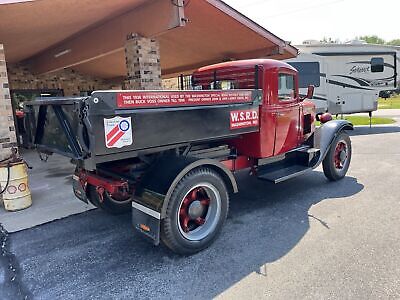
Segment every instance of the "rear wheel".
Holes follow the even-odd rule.
[[[223,180],[216,172],[211,169],[205,168],[199,168],[190,172],[182,178],[175,188],[171,196],[167,209],[167,217],[162,221],[161,228],[161,238],[164,244],[174,252],[182,254],[190,254],[195,253],[209,246],[216,238],[220,232],[228,213],[229,199],[228,193]]]
[[[326,156],[323,161],[323,170],[325,175],[328,179],[332,181],[336,181],[342,179],[346,174],[348,170],[350,164],[352,152],[351,142],[349,136],[346,132],[342,131],[335,139],[332,144]]]
[[[111,214],[122,214],[131,211],[131,201],[132,203],[131,197],[127,196],[119,195],[111,195],[105,190],[101,193],[98,192],[95,186],[88,185],[88,198],[91,203],[95,206]]]

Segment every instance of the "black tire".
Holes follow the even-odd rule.
[[[87,198],[90,203],[94,206],[98,208],[99,208],[99,197],[97,196],[95,196],[92,194],[97,192],[91,190],[95,188],[93,186],[88,185],[88,189]]]
[[[179,181],[172,194],[166,212],[166,218],[162,220],[161,227],[161,240],[168,248],[177,253],[186,255],[198,252],[208,247],[218,236],[227,217],[229,206],[229,196],[223,180],[214,170],[207,168],[199,168],[189,172]],[[189,219],[184,227],[185,218]],[[196,223],[200,220],[204,223]]]
[[[112,198],[106,190],[103,194],[103,199],[101,199],[94,186],[88,184],[88,200],[95,206],[103,210],[108,213],[116,215],[121,214],[127,213],[127,212],[131,211],[132,203],[131,199],[127,199],[123,201],[119,201]]]
[[[349,136],[345,131],[340,132],[332,143],[328,152],[326,156],[323,161],[323,170],[326,177],[331,181],[336,181],[341,179],[345,177],[351,162],[352,150],[351,141]],[[341,151],[341,147],[344,147]]]

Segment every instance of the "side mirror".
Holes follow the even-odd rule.
[[[314,85],[309,85],[307,91],[307,93],[306,98],[308,99],[312,99],[314,94],[314,89],[315,89]]]
[[[314,94],[314,89],[315,89],[314,85],[309,85],[307,91],[307,95],[304,96],[299,99],[302,101],[306,99],[312,99]]]

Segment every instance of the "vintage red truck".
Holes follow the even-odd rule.
[[[79,198],[111,213],[120,213],[132,210],[133,227],[156,244],[162,242],[173,251],[182,254],[195,253],[209,246],[220,232],[228,213],[230,194],[238,191],[234,173],[247,168],[250,174],[262,180],[278,183],[303,174],[322,164],[324,173],[329,180],[339,180],[345,176],[351,160],[351,141],[346,131],[354,128],[346,120],[330,120],[325,116],[320,126],[316,127],[315,107],[308,99],[312,98],[313,87],[309,87],[307,95],[299,95],[297,71],[286,63],[274,60],[259,59],[228,62],[200,68],[192,74],[192,90],[178,91],[94,91],[90,97],[53,99],[38,99],[25,105],[26,123],[33,144],[43,153],[58,153],[71,157],[77,165],[73,180],[74,193]]]

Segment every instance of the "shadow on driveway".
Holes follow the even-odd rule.
[[[136,235],[132,229],[130,214],[119,216],[111,216],[97,210],[87,212],[17,233],[11,235],[13,251],[19,261],[22,271],[24,284],[36,298],[44,299],[69,298],[89,299],[95,298],[183,298],[189,295],[193,298],[211,298],[221,293],[254,271],[259,272],[261,265],[275,261],[288,253],[299,242],[309,229],[309,217],[315,218],[328,231],[330,225],[316,216],[309,216],[310,207],[323,201],[339,198],[343,201],[362,190],[363,186],[355,178],[347,177],[341,181],[332,183],[327,181],[321,172],[314,171],[299,178],[277,185],[270,184],[241,174],[237,177],[241,192],[232,197],[229,217],[218,240],[208,249],[190,257],[183,257],[173,254],[163,246],[155,247]]]

